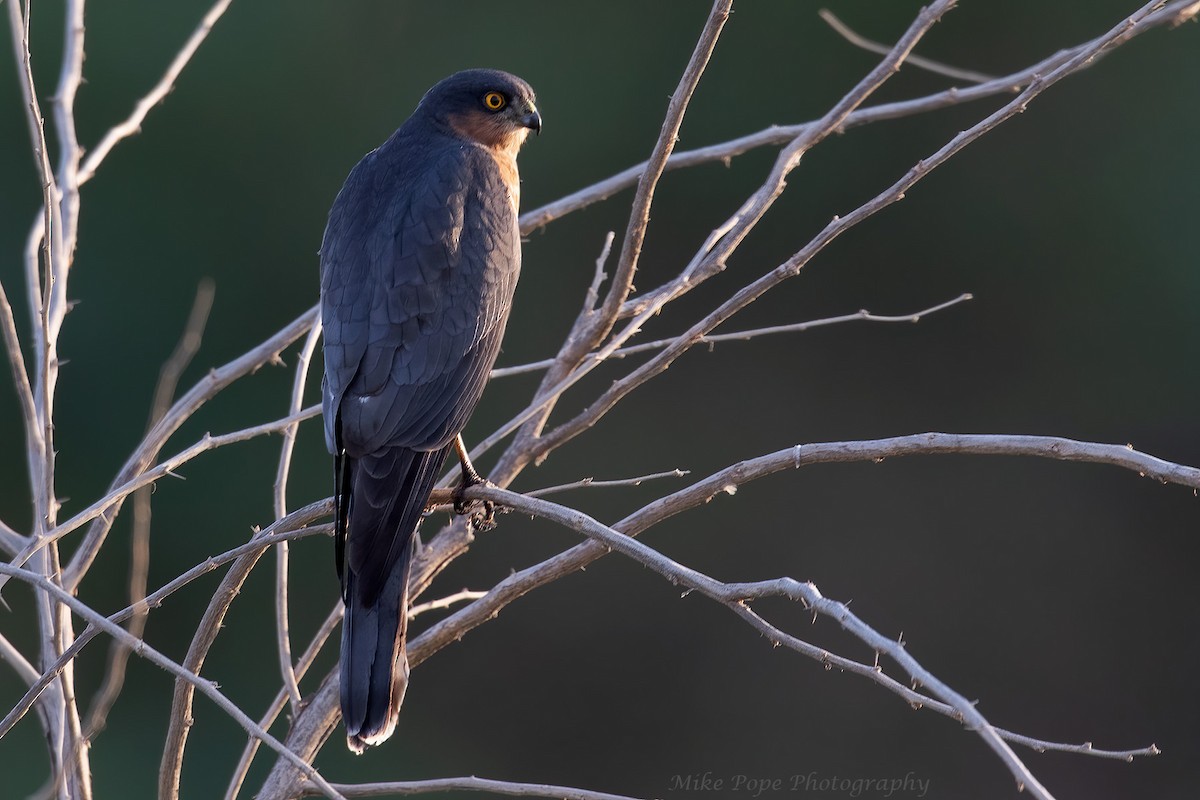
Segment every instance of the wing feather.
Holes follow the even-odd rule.
[[[327,372],[324,400],[330,411],[342,411],[342,442],[352,456],[377,451],[384,446],[403,446],[422,450],[443,448],[460,431],[478,401],[499,348],[520,265],[516,216],[492,157],[479,148],[447,147],[413,163],[397,163],[390,150],[410,154],[412,149],[386,146],[364,158],[351,174],[333,207],[322,250],[322,304]],[[327,425],[337,416],[327,412]]]

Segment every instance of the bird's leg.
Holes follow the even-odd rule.
[[[462,489],[470,486],[487,483],[486,479],[481,476],[474,467],[470,459],[461,435],[460,434],[455,437],[454,444],[455,450],[460,462],[463,479]]]
[[[463,492],[468,488],[475,485],[485,485],[489,482],[480,475],[473,465],[466,450],[461,434],[454,439],[454,447],[459,459],[462,472],[462,482],[454,494],[454,509],[457,514],[466,514],[470,503],[463,496]],[[484,520],[491,520],[493,504],[485,501],[484,505],[485,509]]]

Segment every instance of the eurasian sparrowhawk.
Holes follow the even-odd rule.
[[[458,446],[465,483],[480,480],[467,458],[459,436],[479,400],[500,347],[520,267],[517,152],[531,129],[540,132],[541,121],[530,85],[508,72],[469,69],[446,78],[428,91],[410,118],[381,146],[364,157],[350,173],[331,209],[321,248],[321,315],[324,331],[323,410],[327,445],[335,457],[336,552],[345,610],[341,652],[341,707],[350,749],[359,752],[388,738],[394,730],[407,683],[405,644],[409,576],[416,529],[448,454]]]

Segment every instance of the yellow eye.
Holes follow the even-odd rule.
[[[506,103],[504,96],[497,92],[489,92],[484,96],[483,101],[484,105],[490,110],[497,111],[504,107]]]

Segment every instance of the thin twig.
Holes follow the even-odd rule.
[[[85,0],[65,0],[64,50],[58,83],[51,102],[59,153],[57,179],[62,195],[59,201],[63,223],[64,257],[60,266],[63,271],[55,276],[54,304],[62,306],[62,314],[66,312],[66,270],[72,262],[77,236],[79,212],[79,182],[78,173],[82,152],[78,139],[74,110],[75,99],[83,80]]]
[[[430,611],[447,609],[456,604],[463,602],[476,600],[486,595],[486,591],[476,591],[464,589],[458,592],[410,607],[408,614],[409,620],[423,613]]]
[[[644,170],[639,178],[626,231],[612,282],[587,337],[598,343],[608,334],[616,320],[619,309],[631,291],[647,228],[655,190],[677,141],[680,129],[690,101],[708,64],[732,8],[732,0],[715,0],[684,73],[671,99],[658,137]]]
[[[275,608],[276,633],[278,657],[282,677],[294,713],[298,713],[302,700],[292,662],[289,627],[288,600],[289,545],[285,540],[277,545]],[[285,427],[274,487],[274,510],[276,519],[281,519],[287,515],[286,500],[288,478],[299,421]],[[318,318],[312,326],[298,355],[288,415],[294,416],[302,410],[304,392],[311,358],[321,334],[321,322]]]
[[[43,447],[37,422],[37,414],[33,391],[22,352],[19,335],[16,325],[13,311],[2,283],[0,283],[0,334],[3,338],[17,396],[26,439],[26,454],[40,453]],[[0,536],[0,545],[10,551],[15,543],[6,536]],[[10,0],[10,8],[16,4],[14,0]],[[28,467],[34,467],[32,461]],[[30,475],[37,474],[31,470]]]
[[[760,336],[801,332],[820,327],[858,321],[881,323],[918,323],[922,318],[974,298],[970,293],[965,293],[953,299],[910,314],[900,315],[876,315],[864,309],[854,313],[790,324],[758,328],[723,334],[709,334],[701,337],[696,344],[709,345],[729,341],[747,341]],[[609,360],[618,360],[634,354],[662,349],[677,343],[681,337],[674,337],[620,348],[609,355]],[[493,379],[542,370],[554,363],[554,358],[510,367],[494,369],[490,375]]]
[[[596,309],[599,299],[599,290],[607,276],[605,269],[610,256],[615,237],[614,231],[608,231],[604,240],[601,251],[595,262],[595,270],[592,282],[585,294],[583,306],[583,313],[579,314],[578,321],[586,320]]]
[[[585,478],[575,482],[548,487],[524,493],[527,497],[541,497],[582,488],[605,488],[635,486],[639,486],[646,481],[674,477],[683,477],[690,474],[689,470],[676,469],[654,473],[633,478],[610,480],[595,480],[591,478]]]
[[[142,123],[151,109],[165,99],[172,89],[179,76],[233,0],[218,0],[204,16],[185,44],[178,52],[156,85],[143,97],[139,100],[130,116],[109,130],[91,150],[83,161],[79,171],[79,184],[84,184],[93,177],[100,164],[120,141],[140,132]]]
[[[953,79],[976,83],[984,83],[996,80],[995,76],[971,70],[959,68],[917,55],[912,53],[906,60],[907,64]],[[817,15],[837,33],[854,46],[876,54],[886,54],[890,48],[888,45],[870,40],[858,34],[827,9],[820,9]]]

